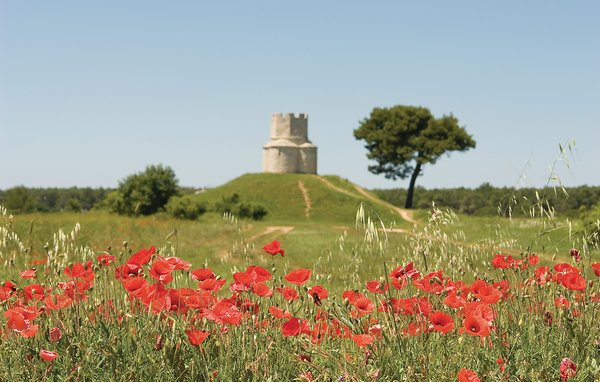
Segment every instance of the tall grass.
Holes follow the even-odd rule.
[[[572,233],[568,243],[579,244],[581,261],[566,253],[545,253],[546,247],[536,238],[522,246],[503,232],[472,242],[454,213],[433,208],[422,224],[403,234],[389,229],[368,206],[359,205],[355,227],[337,231],[327,246],[318,238],[325,226],[306,226],[285,238],[295,249],[286,248],[285,257],[271,255],[254,246],[245,227],[231,215],[222,224],[230,234],[221,268],[229,266],[230,272],[197,271],[217,264],[186,264],[180,250],[189,233],[169,227],[151,242],[143,243],[145,236],[99,247],[80,238],[85,226],[74,225],[50,235],[35,236],[35,220],[31,229],[15,230],[15,219],[0,207],[0,256],[3,262],[0,295],[3,325],[0,346],[0,380],[68,380],[287,381],[456,381],[462,369],[470,370],[486,381],[592,381],[600,379],[599,283],[593,269],[598,260],[596,252]],[[545,239],[560,231],[543,234],[551,215],[536,216],[535,234]],[[293,279],[291,271],[301,268],[311,275],[305,283]],[[576,364],[576,374],[560,370],[564,357]],[[438,320],[442,315],[454,323],[442,330]],[[44,361],[42,350],[56,352],[56,359]],[[312,256],[303,256],[302,245],[314,248]],[[222,289],[209,290],[226,278]],[[274,237],[264,236],[264,245]]]

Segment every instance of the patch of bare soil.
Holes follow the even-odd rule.
[[[304,184],[300,179],[298,182],[298,186],[303,196],[305,204],[305,217],[308,219],[310,216],[311,205],[311,201],[307,190]]]
[[[267,226],[265,230],[258,234],[253,236],[248,239],[250,241],[255,241],[257,238],[279,231],[283,234],[287,234],[296,228],[293,226]]]

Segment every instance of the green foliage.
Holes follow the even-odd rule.
[[[110,211],[125,215],[149,215],[158,212],[166,205],[170,197],[177,195],[178,191],[178,183],[173,170],[169,167],[164,167],[161,165],[153,165],[146,167],[145,171],[131,175],[120,182],[117,190],[110,193],[105,202]]]
[[[6,208],[10,211],[14,213],[23,213],[32,212],[34,209],[34,202],[33,198],[31,194],[27,188],[23,186],[18,186],[10,189],[6,191],[2,202]]]
[[[222,214],[232,214],[240,218],[250,218],[256,220],[261,220],[266,216],[268,212],[265,206],[259,203],[253,202],[242,202],[239,193],[234,193],[230,195],[223,196],[222,201],[215,204],[215,210]]]
[[[93,208],[105,198],[109,190],[101,188],[96,189],[92,188],[79,188],[75,187],[67,188],[30,188],[22,186],[18,186],[4,191],[0,191],[0,204],[4,205],[13,213],[44,212],[73,211],[75,212],[91,210]]]
[[[366,142],[365,146],[368,151],[367,158],[377,161],[375,165],[369,165],[368,170],[375,174],[383,174],[387,178],[394,180],[398,178],[404,179],[410,175],[411,181],[407,195],[406,208],[412,208],[412,195],[416,178],[420,175],[422,166],[426,164],[434,164],[442,155],[451,151],[464,151],[475,147],[476,143],[463,127],[458,126],[458,121],[453,115],[434,118],[428,108],[398,105],[390,108],[374,108],[369,117],[362,120],[359,127],[354,132],[355,138]]]
[[[430,208],[433,201],[439,208],[450,208],[457,212],[463,213],[467,215],[486,216],[502,215],[507,216],[510,209],[510,215],[523,217],[530,216],[530,207],[536,200],[536,195],[544,195],[544,189],[528,188],[515,189],[506,187],[494,187],[488,183],[484,183],[476,188],[427,189],[417,186],[414,201],[415,208],[424,209]],[[600,186],[579,186],[564,189],[568,197],[564,197],[564,192],[560,192],[550,189],[545,192],[545,198],[547,202],[546,209],[551,208],[558,214],[573,218],[589,215],[588,211],[600,202]],[[382,199],[392,204],[399,206],[403,204],[406,198],[407,191],[403,189],[377,189],[371,191]]]
[[[172,216],[181,219],[195,220],[196,219],[207,211],[207,203],[200,201],[193,195],[185,195],[183,196],[177,196],[171,197],[165,208],[166,212]]]
[[[595,245],[600,245],[600,202],[593,207],[589,210],[585,210],[582,214],[582,221],[588,240]]]

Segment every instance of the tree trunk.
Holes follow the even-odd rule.
[[[406,199],[405,208],[410,209],[412,209],[413,199],[414,189],[417,177],[419,176],[421,167],[421,163],[417,161],[417,163],[411,177]]]

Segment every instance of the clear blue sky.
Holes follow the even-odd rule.
[[[182,186],[216,186],[247,172],[261,172],[262,146],[268,141],[271,112],[304,112],[309,114],[309,139],[318,146],[318,173],[340,175],[368,188],[407,187],[408,180],[394,182],[370,173],[363,143],[354,139],[352,132],[374,107],[401,104],[427,106],[435,116],[453,113],[477,141],[477,149],[444,157],[435,166],[427,166],[416,184],[428,187],[476,187],[485,182],[500,186],[540,186],[546,183],[560,144],[574,138],[576,144],[569,169],[560,163],[557,171],[564,185],[600,185],[600,5],[599,1],[300,1],[64,1],[0,1],[0,190],[17,185],[36,187],[90,186],[116,187],[119,180],[154,163],[173,167]]]

